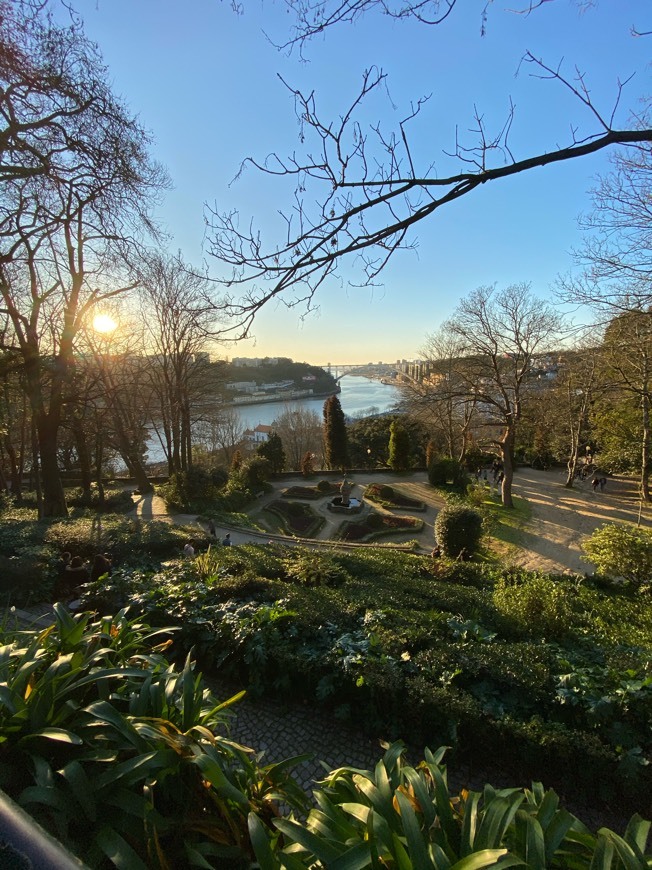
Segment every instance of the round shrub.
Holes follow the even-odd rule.
[[[435,458],[428,467],[428,479],[432,486],[451,486],[455,489],[464,491],[468,482],[468,476],[463,465],[454,459],[446,458]]]
[[[477,552],[483,534],[483,519],[479,512],[463,505],[453,504],[448,504],[438,514],[435,523],[435,534],[437,543],[443,555],[449,558],[456,559],[460,558],[469,559]]]
[[[633,585],[638,586],[651,583],[652,574],[652,533],[646,529],[607,524],[595,530],[590,537],[583,542],[582,547],[586,555],[585,559],[595,564],[599,575],[615,578],[623,578]]]
[[[330,481],[325,479],[318,482],[316,487],[318,491],[325,493],[330,493],[331,489],[332,489],[332,485]]]

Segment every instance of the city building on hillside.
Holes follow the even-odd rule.
[[[256,381],[250,381],[248,382],[237,382],[227,383],[225,386],[227,390],[235,391],[248,392],[255,392],[258,388]]]
[[[244,439],[252,443],[258,444],[266,442],[268,440],[269,436],[273,430],[271,426],[263,424],[259,424],[253,429],[246,429],[243,434]]]
[[[278,365],[278,358],[264,357],[266,358],[232,358],[231,363],[233,366],[240,367],[257,367],[263,365]]]

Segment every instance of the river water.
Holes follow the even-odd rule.
[[[400,400],[399,390],[391,385],[382,384],[381,381],[359,376],[345,375],[340,380],[341,392],[338,396],[344,414],[348,417],[360,417],[388,411],[394,408]],[[274,402],[236,408],[244,425],[248,428],[253,428],[259,424],[271,425],[288,408],[285,402]],[[322,420],[325,397],[311,399],[303,399],[291,404],[317,413]]]
[[[379,380],[353,375],[345,375],[340,380],[341,391],[338,397],[344,413],[349,418],[357,418],[390,411],[397,405],[400,399],[400,391],[392,385],[384,384]],[[247,428],[254,429],[258,424],[271,425],[287,409],[289,403],[281,402],[272,402],[259,404],[235,407],[243,425]],[[290,407],[298,405],[303,409],[312,410],[322,419],[325,397],[311,399],[303,399],[290,403]],[[148,443],[148,452],[146,461],[150,463],[162,461],[164,456],[156,435],[154,433]]]

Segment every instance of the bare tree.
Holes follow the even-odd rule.
[[[161,433],[161,443],[166,454],[170,473],[188,468],[192,463],[193,422],[199,418],[199,412],[193,413],[193,408],[198,408],[200,399],[208,391],[208,343],[219,336],[218,308],[211,295],[214,287],[206,278],[185,264],[181,256],[171,257],[156,255],[148,258],[142,272],[142,289],[141,293],[142,315],[152,356],[151,374],[153,387],[159,400],[155,424]]]
[[[527,51],[521,59],[521,68],[572,96],[579,113],[570,123],[568,139],[560,144],[556,138],[525,155],[517,155],[511,146],[515,111],[512,101],[506,117],[492,128],[478,108],[466,138],[457,133],[435,168],[436,151],[419,158],[420,149],[412,146],[411,133],[426,99],[411,102],[396,130],[387,131],[378,124],[367,127],[359,120],[363,104],[382,96],[387,78],[380,68],[366,69],[359,92],[336,120],[322,115],[315,92],[305,92],[286,83],[295,104],[301,147],[287,158],[274,152],[264,159],[249,158],[242,164],[289,181],[295,189],[292,202],[283,213],[279,239],[269,241],[237,213],[207,207],[208,251],[224,265],[223,281],[234,293],[229,306],[235,320],[234,330],[246,335],[258,311],[271,299],[311,307],[315,293],[346,264],[355,275],[350,283],[374,284],[394,253],[414,244],[411,233],[416,226],[450,204],[487,185],[534,169],[574,160],[616,145],[652,142],[652,128],[641,119],[630,118],[620,105],[627,82],[618,83],[616,99],[601,107],[594,98],[588,78],[579,70],[566,72],[561,64],[549,64]],[[289,6],[297,18],[296,30],[285,47],[300,43],[338,23],[356,20],[374,8],[396,18],[410,18],[442,27],[457,6],[455,0],[395,3],[386,0],[290,0]],[[532,12],[541,2],[522,2],[520,12]]]
[[[460,389],[459,371],[463,354],[463,344],[448,329],[441,329],[428,337],[422,353],[424,360],[422,377],[416,380],[406,380],[401,384],[402,402],[410,414],[425,424],[437,445],[445,445],[443,452],[452,459],[462,461],[470,443],[476,414],[476,397],[467,395],[465,389]]]
[[[652,397],[652,311],[633,310],[619,315],[607,326],[602,347],[602,375],[606,387],[613,395],[622,394],[632,396],[639,408],[640,455],[640,487],[642,499],[648,502],[652,501],[650,490],[650,464],[652,457],[652,423],[651,419]]]
[[[515,438],[521,415],[524,395],[531,387],[529,380],[537,356],[549,351],[559,339],[561,320],[551,306],[535,298],[527,285],[511,285],[500,292],[492,287],[481,287],[462,300],[452,317],[443,327],[458,343],[461,355],[455,369],[456,391],[458,398],[475,402],[480,424],[489,433],[486,440],[498,449],[503,465],[502,502],[505,507],[513,507],[512,490]]]
[[[625,312],[635,309],[644,310],[652,304],[652,145],[643,144],[618,151],[612,158],[612,171],[599,179],[592,196],[593,207],[590,213],[581,219],[580,224],[587,233],[585,244],[575,254],[575,259],[582,270],[579,276],[572,276],[561,280],[562,298],[573,303],[581,302],[600,312],[606,312],[609,319],[621,312]]]
[[[78,24],[62,29],[43,17],[39,4],[0,2],[0,148],[3,170],[0,174],[0,311],[9,326],[2,338],[2,347],[21,354],[27,393],[31,405],[43,490],[42,512],[48,516],[66,515],[66,505],[57,462],[57,438],[64,411],[66,388],[74,368],[74,344],[91,311],[103,300],[125,292],[133,284],[124,267],[125,256],[146,231],[154,229],[146,211],[166,178],[147,156],[148,139],[142,128],[110,91],[105,70],[94,46],[87,40]]]
[[[323,447],[323,422],[318,413],[303,407],[299,404],[288,404],[280,416],[273,423],[274,431],[280,436],[286,455],[288,469],[300,469],[305,455],[309,452],[321,458]]]
[[[245,427],[237,410],[231,406],[218,407],[212,406],[203,413],[201,421],[197,425],[196,439],[211,455],[220,455],[226,467],[230,467],[235,452],[242,445]]]

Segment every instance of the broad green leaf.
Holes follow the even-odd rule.
[[[278,870],[279,862],[275,859],[272,848],[270,844],[270,837],[260,819],[251,811],[248,816],[248,828],[250,838],[255,855],[261,870]]]
[[[500,861],[500,866],[503,867],[515,866],[524,863],[519,859],[509,855],[507,849],[485,849],[473,853],[463,858],[451,866],[450,870],[477,870],[494,865]]]
[[[614,847],[612,843],[607,840],[604,836],[598,836],[596,844],[592,856],[590,870],[610,870],[613,861],[614,851]]]
[[[60,772],[62,776],[68,783],[81,810],[88,819],[92,822],[97,821],[95,790],[90,782],[83,766],[78,761],[72,761],[63,768]]]
[[[49,786],[29,786],[21,792],[18,799],[18,803],[22,806],[31,803],[36,803],[43,804],[64,812],[70,811],[70,801],[68,796],[63,794],[60,789]]]
[[[504,835],[507,828],[512,821],[524,798],[522,793],[513,792],[507,797],[497,795],[491,799],[489,804],[485,806],[484,815],[480,827],[476,836],[475,845],[477,849],[496,849],[501,847]]]
[[[624,837],[625,841],[629,844],[641,860],[645,853],[651,825],[650,821],[642,819],[637,813],[630,820],[627,826]]]
[[[553,818],[549,823],[544,833],[545,840],[546,856],[548,863],[552,862],[554,855],[566,836],[573,826],[576,820],[574,816],[563,808],[558,810]]]
[[[440,769],[436,764],[429,763],[428,767],[434,780],[437,812],[441,825],[447,840],[455,854],[459,854],[460,838],[460,833],[453,816],[449,792],[445,778]]]
[[[530,815],[524,814],[526,829],[526,837],[525,846],[526,852],[525,856],[528,866],[534,870],[545,870],[546,864],[545,847],[543,831],[537,819]]]
[[[279,819],[274,822],[275,826],[287,837],[300,845],[319,860],[326,866],[330,867],[331,863],[340,855],[342,850],[337,848],[329,842],[322,839],[306,829],[302,824],[286,819]]]
[[[28,734],[21,738],[21,742],[31,739],[41,737],[60,742],[76,745],[83,745],[83,740],[76,734],[67,730],[54,727],[39,729],[41,730]]]
[[[127,842],[112,828],[104,827],[95,834],[95,843],[114,865],[122,870],[148,870],[147,866]]]
[[[464,814],[460,842],[460,853],[463,857],[469,854],[474,850],[475,839],[480,821],[478,807],[481,796],[479,792],[470,792],[465,800],[464,807]]]
[[[366,842],[362,842],[353,846],[330,864],[328,870],[362,870],[369,867],[371,858],[369,844]]]
[[[247,797],[235,786],[229,781],[224,772],[217,761],[205,754],[195,757],[194,762],[202,772],[203,776],[215,787],[222,796],[235,802],[244,807],[248,807],[249,803]]]
[[[543,830],[545,832],[549,823],[550,823],[559,807],[559,799],[557,795],[554,791],[550,790],[543,794],[538,802],[538,807],[536,817]]]
[[[357,819],[365,825],[369,822],[369,816],[373,809],[369,805],[352,802],[345,802],[340,805],[342,810],[349,815],[350,815]]]
[[[609,829],[602,828],[598,831],[598,835],[604,836],[612,843],[621,862],[626,870],[647,870],[647,865],[645,861],[640,859],[629,844],[622,838]]]
[[[416,815],[408,798],[401,792],[397,790],[396,795],[401,813],[401,820],[406,839],[408,852],[414,866],[423,870],[431,870],[433,866],[428,855],[426,843]]]
[[[412,768],[405,769],[405,776],[408,782],[412,787],[415,797],[419,804],[422,813],[424,817],[424,823],[427,829],[433,824],[436,816],[436,809],[432,797],[429,792],[423,776]]]

